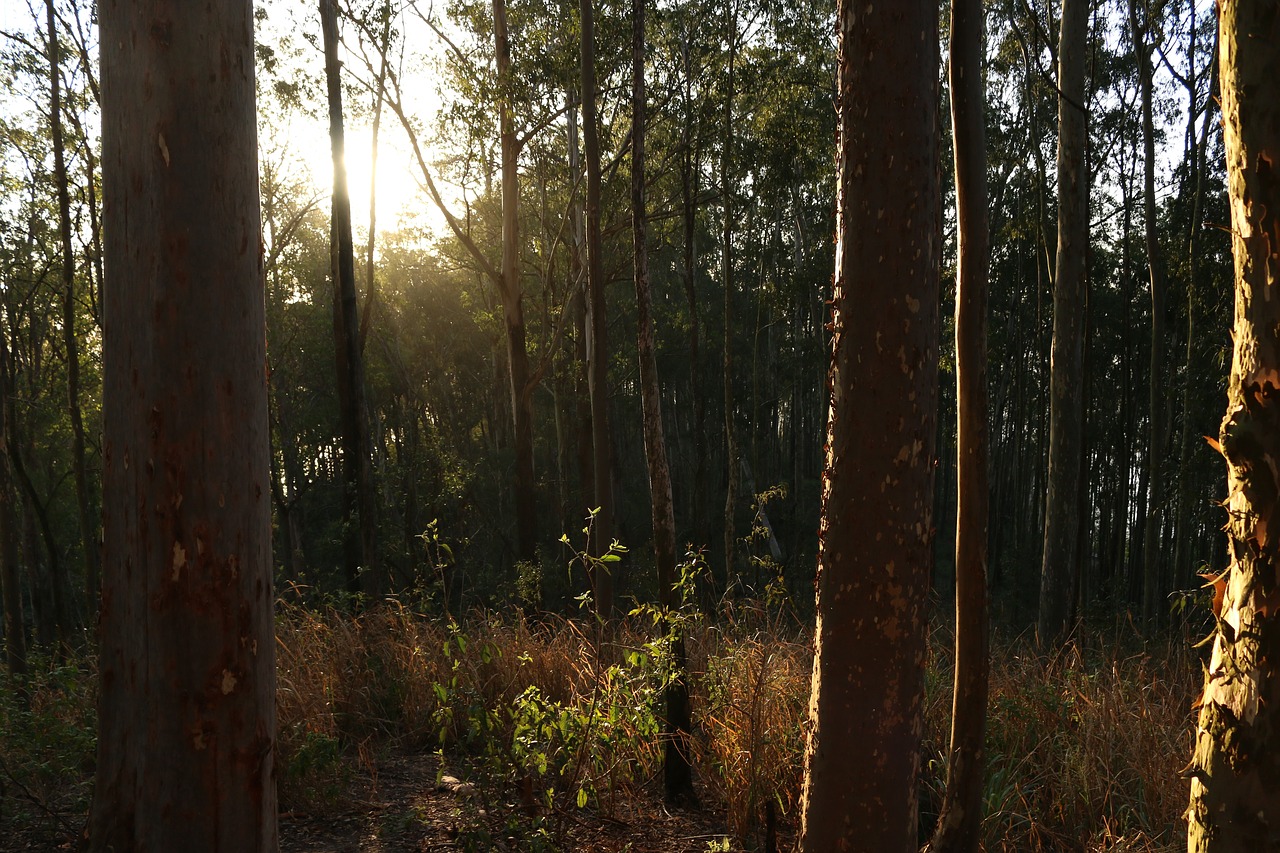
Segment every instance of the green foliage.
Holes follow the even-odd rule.
[[[20,679],[0,676],[0,830],[31,827],[42,836],[57,837],[79,822],[89,802],[96,747],[96,672],[91,659],[75,659],[58,663],[38,653],[29,661],[30,675]]]
[[[349,790],[353,777],[353,769],[339,738],[323,732],[304,729],[294,732],[282,732],[279,737],[278,761],[279,799],[283,807],[319,812],[340,804]]]

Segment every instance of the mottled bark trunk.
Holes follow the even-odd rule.
[[[334,291],[333,322],[343,457],[344,501],[344,563],[348,593],[363,593],[376,601],[384,587],[378,560],[376,534],[377,527],[372,472],[371,449],[366,409],[363,361],[360,346],[350,202],[345,163],[345,145],[336,6],[334,0],[319,0],[324,45],[333,177],[331,224],[331,267]]]
[[[1054,280],[1053,331],[1051,350],[1049,449],[1038,629],[1041,643],[1054,644],[1067,636],[1075,615],[1075,592],[1079,567],[1079,523],[1084,414],[1083,407],[1084,328],[1088,226],[1087,117],[1085,109],[1085,52],[1090,0],[1063,0],[1059,48],[1058,239]]]
[[[1280,6],[1258,0],[1225,0],[1220,4],[1221,98],[1235,268],[1234,348],[1226,413],[1220,431],[1220,446],[1227,463],[1227,529],[1231,563],[1214,583],[1217,628],[1200,704],[1193,758],[1184,775],[1191,777],[1188,848],[1193,853],[1259,853],[1280,848],[1280,674],[1273,649],[1280,631],[1280,529],[1275,531],[1280,454],[1280,301],[1273,292],[1275,253],[1280,240],[1280,178],[1273,165],[1280,161]]]
[[[94,797],[86,832],[90,851],[274,851],[277,847],[274,762],[275,692],[264,298],[258,198],[252,5],[244,0],[193,7],[168,0],[106,0],[100,6],[102,53],[104,202],[107,285],[104,322],[104,490],[110,497],[104,516],[98,753]]]
[[[838,200],[832,354],[819,552],[815,656],[802,811],[802,851],[858,850],[897,853],[917,851],[917,777],[920,756],[927,597],[933,560],[932,507],[937,388],[939,224],[937,80],[937,6],[923,0],[866,6],[843,0],[837,6],[839,110]]]
[[[957,503],[955,557],[956,587],[956,655],[951,736],[946,790],[937,830],[930,850],[934,853],[977,853],[981,837],[985,757],[984,744],[989,675],[987,577],[988,540],[987,299],[990,253],[985,143],[985,95],[982,77],[982,50],[985,9],[981,0],[953,0],[951,13],[950,82],[957,212],[958,262],[955,318],[957,397]]]
[[[593,0],[580,0],[581,30],[582,130],[586,176],[585,210],[587,254],[588,384],[591,405],[594,487],[594,505],[598,510],[591,531],[590,551],[595,556],[606,554],[615,534],[614,499],[612,484],[612,456],[609,412],[607,328],[600,215],[601,181],[601,165],[598,136]],[[610,572],[612,564],[598,564],[593,576],[593,590],[598,615],[607,620],[613,617],[615,579]]]

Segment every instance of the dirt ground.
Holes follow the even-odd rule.
[[[711,850],[743,850],[731,840],[722,815],[713,809],[669,809],[653,791],[626,797],[608,817],[586,808],[541,815],[527,804],[532,799],[513,789],[505,798],[500,792],[479,790],[469,782],[441,773],[437,755],[393,755],[365,765],[363,773],[328,812],[281,813],[279,825],[281,853],[421,853],[425,851],[589,851],[603,853],[706,853]],[[6,826],[8,814],[0,814],[0,853],[77,850],[85,815],[67,803],[42,803],[43,817]],[[29,808],[35,800],[5,786],[0,804],[13,809],[14,797],[25,799]]]

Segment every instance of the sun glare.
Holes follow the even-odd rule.
[[[411,225],[427,225],[434,233],[438,216],[431,201],[421,189],[417,167],[410,155],[392,134],[387,134],[385,122],[379,139],[376,183],[377,225],[379,231],[388,231]],[[353,226],[358,231],[366,231],[369,224],[372,165],[372,134],[370,125],[358,125],[345,130],[345,160]],[[317,193],[327,197],[332,191],[332,164],[328,134],[311,127],[295,126],[289,129],[288,144],[308,173]]]

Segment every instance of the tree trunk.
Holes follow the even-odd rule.
[[[800,849],[807,851],[859,850],[898,853],[917,851],[917,781],[921,739],[927,597],[933,560],[933,490],[937,387],[939,235],[937,6],[924,0],[867,6],[838,1],[839,169],[832,355],[818,563],[817,618],[809,742],[806,749]]]
[[[606,337],[607,321],[604,294],[604,278],[600,216],[600,198],[601,166],[598,137],[593,0],[580,0],[581,28],[581,66],[583,122],[582,131],[586,172],[585,216],[587,245],[588,385],[591,405],[594,487],[594,504],[598,510],[591,528],[591,553],[598,557],[607,552],[615,534],[611,441],[608,402],[608,353]],[[606,621],[613,616],[615,582],[609,566],[614,564],[598,564],[594,572],[593,589],[597,613]]]
[[[392,12],[389,5],[383,4],[376,12],[382,19],[382,27],[377,44],[380,56],[380,64],[375,87],[375,100],[371,130],[369,220],[366,249],[365,292],[365,303],[360,323],[359,336],[359,349],[363,356],[365,349],[376,296],[375,255],[377,228],[377,170],[380,129],[386,90],[385,84],[388,71],[391,21]]]
[[[1144,226],[1152,311],[1149,374],[1147,463],[1149,492],[1143,539],[1143,620],[1152,625],[1159,619],[1158,609],[1163,591],[1160,574],[1160,518],[1165,499],[1163,476],[1163,461],[1168,429],[1164,410],[1169,384],[1165,376],[1165,317],[1166,289],[1163,254],[1158,229],[1155,189],[1155,135],[1153,115],[1152,46],[1147,44],[1147,38],[1154,30],[1149,23],[1145,28],[1139,18],[1138,0],[1129,0],[1128,12],[1133,45],[1138,64],[1140,88],[1144,154]]]
[[[644,66],[645,0],[632,0],[633,49],[632,132],[632,174],[631,195],[633,219],[634,277],[637,305],[637,348],[642,390],[643,430],[650,489],[654,547],[660,604],[668,614],[681,605],[676,598],[676,541],[672,486],[665,439],[655,346],[647,251],[647,217],[645,199],[645,147],[646,115]],[[673,640],[674,674],[664,689],[664,789],[668,803],[696,800],[692,779],[692,725],[683,638],[677,624]]]
[[[72,430],[72,463],[78,520],[80,530],[88,625],[96,619],[99,580],[98,541],[96,525],[90,510],[85,453],[85,434],[80,403],[79,339],[76,328],[74,252],[70,211],[69,178],[64,157],[65,143],[62,121],[59,56],[56,18],[53,0],[46,0],[48,35],[48,55],[50,70],[50,123],[58,201],[59,229],[61,248],[61,267],[63,338],[67,369],[68,414]]]
[[[345,166],[345,147],[336,6],[334,0],[320,0],[320,13],[324,42],[331,152],[334,171],[331,222],[331,266],[334,288],[334,331],[343,455],[344,499],[344,562],[348,593],[362,593],[376,600],[383,590],[376,540],[377,523],[372,476],[371,449],[366,411],[363,360],[360,347],[350,203]]]
[[[736,536],[735,519],[740,483],[737,463],[738,450],[735,431],[732,346],[733,321],[733,255],[732,250],[733,216],[731,171],[733,167],[732,152],[736,129],[733,124],[733,108],[737,43],[737,0],[727,2],[727,91],[725,95],[720,168],[722,212],[721,257],[721,274],[723,278],[723,303],[724,323],[722,361],[722,374],[724,389],[724,420],[727,484],[724,512],[724,538],[725,596],[730,595],[735,585],[736,576],[735,567]]]
[[[956,306],[956,345],[957,405],[956,627],[953,714],[945,796],[931,850],[935,853],[976,853],[981,839],[982,803],[985,757],[984,744],[989,673],[987,592],[988,478],[987,367],[987,297],[990,260],[985,144],[985,96],[982,75],[982,52],[985,11],[981,0],[953,0],[951,12],[950,79],[957,211],[958,259]]]
[[[505,0],[493,0],[495,27],[495,52],[500,92],[499,109],[501,161],[502,235],[502,256],[498,284],[503,310],[513,411],[514,443],[516,462],[515,494],[517,521],[517,557],[524,561],[536,561],[537,529],[537,498],[534,465],[533,409],[520,276],[520,255],[518,175],[519,143],[516,136],[511,108],[511,63],[507,27]]]
[[[706,456],[705,402],[701,387],[701,374],[699,364],[700,316],[696,286],[696,265],[697,259],[696,236],[698,182],[701,165],[691,134],[693,114],[691,47],[686,38],[681,44],[684,73],[684,99],[685,119],[681,124],[681,193],[683,232],[682,261],[683,281],[690,325],[689,337],[690,389],[692,397],[695,463],[691,485],[691,529],[696,537],[704,537],[706,493]]]
[[[11,394],[8,365],[9,361],[7,330],[0,328],[0,442],[5,452],[0,453],[0,591],[4,604],[4,631],[6,654],[6,665],[11,675],[15,676],[27,673],[27,654],[17,542],[17,497],[13,488],[8,450],[11,441],[10,418],[12,407],[9,401]]]
[[[1193,853],[1225,853],[1280,850],[1280,788],[1274,783],[1280,771],[1280,672],[1271,650],[1280,631],[1280,585],[1275,572],[1280,559],[1280,531],[1270,530],[1277,510],[1276,468],[1280,463],[1280,341],[1274,332],[1280,324],[1280,301],[1272,295],[1275,251],[1280,231],[1280,183],[1273,165],[1280,160],[1280,6],[1256,0],[1225,0],[1220,4],[1221,98],[1235,264],[1234,348],[1226,413],[1220,429],[1220,446],[1227,463],[1227,529],[1231,565],[1214,581],[1217,628],[1200,704],[1193,759],[1183,774],[1191,778],[1188,848]]]
[[[102,51],[103,154],[107,289],[104,324],[104,490],[111,497],[104,514],[98,753],[94,796],[86,834],[90,851],[274,851],[277,847],[274,759],[275,692],[264,298],[258,195],[252,3],[226,2],[193,7],[166,0],[109,0],[100,5],[102,45],[130,47]]]
[[[1063,0],[1059,49],[1058,240],[1054,282],[1053,330],[1051,353],[1049,450],[1038,630],[1041,643],[1052,644],[1066,638],[1074,618],[1074,593],[1079,567],[1078,544],[1083,436],[1083,352],[1088,228],[1087,117],[1085,109],[1085,49],[1090,7],[1088,0]]]

